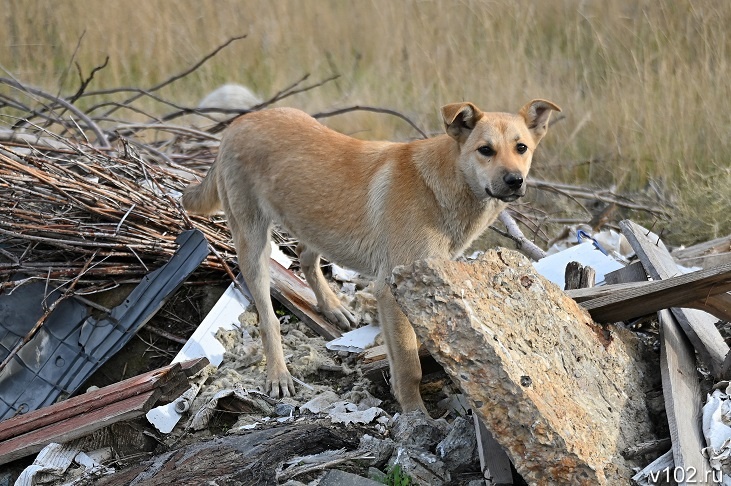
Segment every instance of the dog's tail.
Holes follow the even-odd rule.
[[[221,206],[215,170],[217,165],[214,162],[205,178],[200,184],[193,186],[189,186],[185,191],[182,197],[182,203],[185,209],[190,212],[196,214],[206,215],[214,213],[220,210]]]

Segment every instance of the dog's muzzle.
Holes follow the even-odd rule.
[[[505,186],[505,191],[502,193],[493,193],[488,186],[484,188],[489,197],[498,199],[504,202],[512,202],[525,195],[524,178],[519,172],[511,172],[504,174],[502,179]]]

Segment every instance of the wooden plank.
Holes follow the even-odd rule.
[[[510,459],[504,450],[479,418],[477,414],[473,413],[477,444],[481,470],[483,473],[487,485],[513,485],[513,478]]]
[[[632,484],[639,486],[643,486],[666,485],[675,484],[675,482],[670,482],[673,477],[674,464],[672,450],[670,450],[651,463],[632,477]]]
[[[719,293],[721,294],[710,295],[703,299],[695,303],[694,307],[703,310],[708,313],[712,314],[722,320],[731,322],[731,293]]]
[[[169,384],[165,391],[183,393],[187,387],[187,382],[180,363],[176,363],[123,381],[97,390],[74,397],[44,408],[8,419],[0,423],[0,442],[33,430],[42,428],[48,425],[80,415],[86,414],[109,405]]]
[[[385,345],[381,345],[364,352],[363,357],[371,350],[370,361],[362,365],[361,370],[362,374],[373,381],[377,380],[383,376],[383,374],[389,371],[389,364],[387,357],[386,349]],[[419,349],[419,356],[423,374],[426,374],[442,370],[442,368],[422,344]]]
[[[718,320],[713,316],[702,311],[672,308],[671,311],[699,354],[702,360],[717,379],[723,379],[723,363],[729,351],[729,347],[725,342],[715,324]],[[680,274],[675,262],[659,238],[654,235],[649,236],[651,232],[628,220],[620,222],[621,230],[632,246],[649,276],[656,280],[671,278]]]
[[[700,380],[696,367],[694,349],[682,331],[673,314],[668,310],[663,310],[658,313],[661,327],[661,370],[664,398],[670,432],[675,470],[683,472],[683,479],[689,479],[693,471],[693,479],[710,478],[711,470],[708,461],[701,452],[706,445],[702,430],[702,393],[700,387]],[[683,481],[678,484],[690,484],[692,481]]]
[[[640,282],[627,284],[608,285],[591,289],[583,289],[567,291],[568,295],[581,303],[590,313],[593,319],[600,322],[617,322],[652,313],[665,308],[685,306],[695,307],[704,305],[703,302],[713,295],[731,291],[731,263],[712,269],[698,271],[662,280]],[[720,319],[725,317],[719,309]]]
[[[341,331],[322,317],[317,309],[317,302],[314,293],[308,285],[291,272],[274,260],[270,260],[271,283],[270,287],[271,295],[295,315],[299,319],[321,336],[328,340],[332,340],[342,335]]]
[[[123,400],[85,414],[74,416],[1,442],[0,447],[0,465],[4,464],[37,452],[51,442],[57,442],[62,443],[85,436],[94,431],[120,421],[129,420],[144,415],[157,401],[161,392],[157,390],[151,390],[142,394],[130,397]]]
[[[606,284],[617,284],[629,282],[641,282],[647,280],[647,276],[641,262],[635,262],[612,272],[605,274],[604,280]]]
[[[673,251],[672,255],[675,260],[682,265],[691,267],[698,266],[707,268],[731,262],[731,235],[719,238],[685,248]]]

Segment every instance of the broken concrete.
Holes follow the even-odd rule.
[[[586,312],[556,286],[537,274],[530,262],[517,252],[502,249],[488,252],[475,263],[427,260],[394,270],[394,294],[422,341],[464,392],[470,404],[508,453],[518,471],[527,482],[535,484],[623,484],[632,476],[631,465],[619,453],[629,445],[653,438],[649,428],[650,422],[644,400],[643,366],[637,355],[637,340],[628,332],[612,327],[604,329],[595,324]]]
[[[389,467],[400,466],[402,471],[412,478],[418,484],[423,485],[438,486],[451,484],[451,475],[445,463],[432,453],[419,449],[399,446],[395,450],[393,455],[389,463]]]
[[[413,411],[404,414],[400,414],[394,417],[391,432],[393,439],[403,445],[414,449],[433,450],[436,445],[447,435],[448,424],[443,420],[434,421],[425,416],[421,411]]]
[[[477,447],[476,436],[472,420],[468,420],[461,417],[457,417],[452,424],[448,434],[436,447],[437,456],[443,461],[451,471],[459,472],[466,469],[473,467],[477,460]]]

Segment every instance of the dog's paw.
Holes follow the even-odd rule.
[[[327,319],[341,328],[345,330],[350,330],[357,324],[358,320],[348,308],[339,304],[338,305],[322,310],[322,312]]]
[[[283,371],[274,371],[268,372],[265,385],[265,393],[274,398],[281,398],[293,396],[295,393],[294,383],[288,369]]]

